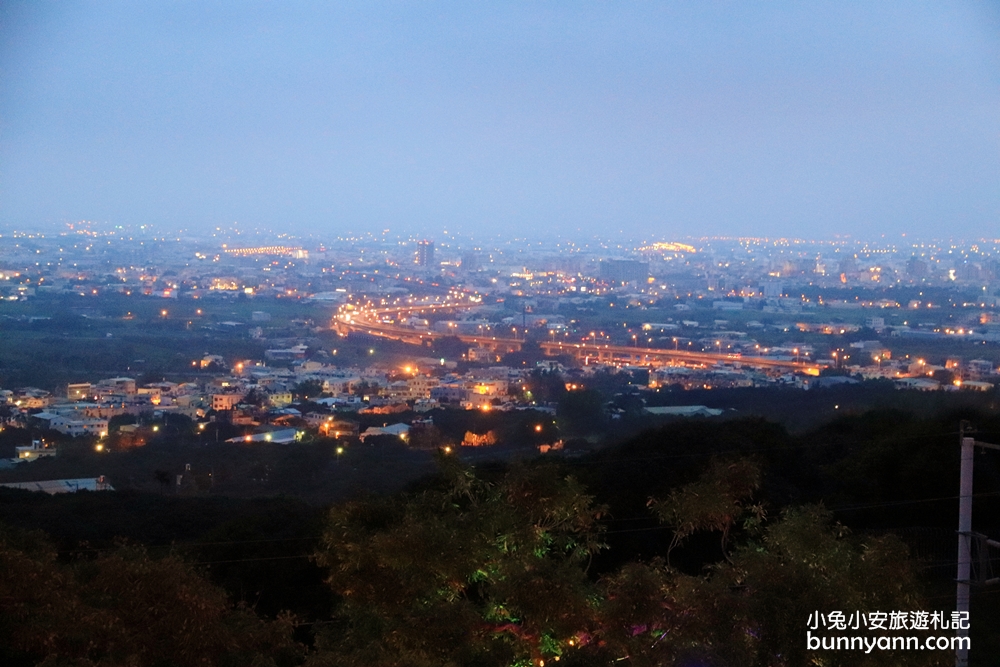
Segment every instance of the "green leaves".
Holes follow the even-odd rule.
[[[152,559],[142,548],[127,545],[67,566],[40,536],[0,529],[0,660],[5,646],[48,664],[105,665],[162,664],[356,666],[403,667],[549,665],[608,665],[726,664],[735,667],[933,665],[931,652],[852,654],[806,652],[804,638],[806,622],[812,611],[926,610],[904,546],[892,537],[856,538],[819,506],[788,509],[769,518],[752,499],[762,476],[756,463],[714,460],[700,477],[649,506],[676,530],[675,544],[699,532],[723,534],[723,552],[697,574],[680,572],[661,558],[629,563],[597,580],[586,575],[591,557],[604,547],[601,519],[605,512],[577,481],[553,465],[523,465],[480,473],[442,455],[440,476],[417,493],[359,500],[331,507],[315,557],[337,602],[334,616],[318,621],[315,648],[308,653],[291,638],[292,618],[264,621],[245,608],[233,607],[224,594],[177,558]]]
[[[587,625],[593,607],[588,596],[593,590],[585,575],[586,562],[601,546],[597,521],[601,511],[578,483],[547,467],[517,467],[491,483],[449,459],[441,461],[445,485],[404,499],[360,501],[332,509],[316,561],[329,569],[328,584],[346,600],[340,610],[349,630],[327,638],[330,648],[360,664],[376,658],[371,652],[376,645],[380,664],[449,664],[464,655],[475,655],[480,664],[509,664],[509,660],[551,653],[546,637],[566,636]],[[377,627],[361,623],[370,615],[381,619]],[[461,637],[455,634],[456,623],[465,620]]]
[[[548,466],[516,467],[489,481],[451,460],[444,462],[440,486],[402,498],[368,500],[333,508],[317,561],[330,569],[328,582],[342,598],[337,629],[323,636],[312,664],[426,666],[555,664],[597,665],[626,660],[633,666],[673,664],[725,664],[737,667],[808,665],[932,665],[926,655],[835,656],[805,651],[804,632],[809,614],[816,610],[923,609],[902,543],[888,537],[857,541],[819,507],[792,508],[771,521],[751,498],[762,476],[757,465],[748,461],[716,461],[694,482],[649,505],[675,528],[680,541],[699,531],[727,533],[742,524],[739,541],[700,576],[678,572],[661,559],[630,563],[595,583],[585,575],[588,560],[602,545],[598,521],[603,511],[577,482]]]
[[[675,533],[667,554],[693,534],[700,531],[716,531],[722,533],[722,547],[724,551],[731,528],[744,519],[756,519],[745,523],[749,526],[755,525],[764,517],[762,506],[747,506],[747,502],[760,485],[761,475],[759,467],[751,461],[743,460],[728,463],[714,459],[708,469],[694,482],[674,490],[664,500],[650,499],[648,504],[661,520],[673,528]]]

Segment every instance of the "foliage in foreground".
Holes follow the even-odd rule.
[[[701,576],[684,575],[661,560],[630,563],[613,575],[595,582],[587,577],[587,561],[601,547],[598,521],[603,511],[572,478],[561,478],[551,469],[518,467],[492,482],[448,462],[445,484],[409,497],[356,502],[333,508],[316,560],[329,570],[328,583],[343,600],[334,626],[322,635],[311,665],[382,665],[403,667],[530,664],[605,665],[623,661],[638,666],[694,664],[763,667],[791,665],[941,665],[941,657],[928,652],[855,654],[806,651],[806,620],[815,610],[876,611],[921,609],[915,577],[907,563],[905,546],[891,537],[855,541],[819,507],[788,510],[776,520],[765,523],[762,507],[746,503],[760,476],[752,462],[714,463],[701,479],[650,505],[684,537],[705,530],[728,536],[736,528],[742,541]]]
[[[291,619],[283,617],[275,621],[263,621],[247,608],[234,608],[223,591],[208,583],[188,565],[174,557],[151,559],[142,548],[125,545],[91,559],[62,565],[53,547],[36,534],[11,531],[0,527],[0,596],[0,655],[6,664],[40,664],[48,666],[123,666],[168,665],[180,667],[202,665],[267,667],[298,662],[303,649],[293,641]]]
[[[294,640],[292,618],[264,621],[245,607],[232,605],[225,594],[176,556],[153,559],[141,548],[125,545],[67,562],[38,534],[0,528],[0,663],[12,664],[131,666],[268,665],[426,667],[559,665],[688,665],[742,667],[937,665],[951,661],[946,652],[827,652],[806,650],[806,622],[812,612],[923,610],[915,575],[903,544],[891,537],[854,538],[819,506],[794,507],[771,517],[756,496],[762,475],[756,462],[714,459],[698,479],[649,500],[650,509],[673,533],[672,548],[690,539],[719,545],[702,572],[682,571],[665,560],[670,550],[645,562],[633,561],[599,578],[589,571],[592,558],[603,549],[605,510],[576,480],[554,465],[523,465],[480,474],[442,456],[439,480],[419,491],[332,506],[314,559],[324,570],[336,611],[313,626],[318,632],[309,648]]]

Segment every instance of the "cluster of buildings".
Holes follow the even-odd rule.
[[[0,232],[0,298],[15,299],[51,292],[93,296],[109,292],[170,298],[285,297],[340,301],[357,292],[406,293],[419,284],[453,285],[502,297],[573,297],[618,294],[640,298],[693,297],[716,298],[720,309],[737,308],[734,296],[768,300],[767,307],[783,311],[807,305],[797,288],[804,284],[828,288],[910,286],[983,288],[982,301],[996,305],[1000,276],[1000,248],[993,240],[967,243],[884,241],[878,244],[849,240],[820,241],[743,238],[702,238],[685,243],[637,241],[630,243],[594,239],[538,241],[520,238],[478,240],[445,232],[434,239],[384,234],[322,240],[293,239],[287,235],[232,228],[162,236],[149,229],[106,228],[83,222],[53,234]]]
[[[202,428],[209,421],[223,421],[243,428],[248,434],[233,441],[286,443],[298,440],[306,430],[330,437],[366,436],[348,414],[391,415],[412,410],[422,413],[441,406],[462,409],[507,409],[514,399],[507,389],[524,375],[525,371],[502,367],[476,369],[463,374],[454,373],[455,363],[425,357],[400,368],[371,367],[347,368],[309,360],[274,366],[258,361],[237,362],[228,372],[201,382],[157,382],[139,385],[134,378],[116,377],[89,383],[71,383],[59,395],[38,388],[0,389],[0,406],[5,408],[2,427],[56,431],[70,437],[89,437],[99,441],[109,436],[109,420],[122,414],[154,421],[171,414],[185,415]],[[50,454],[49,447],[36,448],[18,458],[29,460]],[[127,423],[119,428],[121,434],[130,435],[140,427]],[[207,354],[201,365],[218,364],[222,357]],[[125,438],[131,444],[143,444],[135,438]],[[366,435],[382,434],[376,429]]]
[[[898,336],[874,316],[859,324],[743,321],[745,331],[735,330],[730,319],[691,320],[700,310],[679,308],[667,322],[648,322],[636,327],[584,333],[590,340],[715,352],[728,358],[716,363],[680,363],[653,368],[595,360],[573,369],[552,361],[518,367],[498,365],[501,354],[489,347],[469,347],[463,356],[465,372],[458,373],[456,361],[437,358],[418,358],[402,366],[345,367],[328,363],[330,355],[310,357],[305,344],[266,350],[264,360],[229,363],[220,355],[206,355],[194,364],[199,371],[219,369],[217,376],[195,382],[157,382],[142,384],[127,376],[70,384],[57,394],[38,388],[0,389],[0,406],[6,406],[3,426],[48,429],[70,437],[108,437],[112,417],[182,414],[203,425],[209,420],[222,420],[246,431],[239,441],[294,442],[307,430],[335,437],[394,434],[404,439],[410,424],[387,423],[402,413],[425,413],[436,408],[488,410],[539,408],[522,390],[526,376],[540,368],[558,372],[567,378],[567,388],[587,385],[586,376],[598,372],[649,371],[647,389],[714,389],[781,384],[805,389],[863,378],[887,378],[908,389],[987,390],[999,380],[996,363],[983,357],[965,361],[953,356],[936,365],[920,357],[894,355],[885,337],[844,342],[821,360],[815,346],[796,336],[856,334],[864,327]],[[478,335],[505,330],[512,323],[503,306],[483,306],[463,315],[432,321],[412,317],[404,324],[418,330]],[[542,339],[579,334],[576,320],[534,310],[522,312],[520,321],[544,332]],[[836,377],[809,377],[787,371],[763,369],[744,362],[749,357],[791,361],[819,361],[838,372]],[[362,431],[352,414],[385,416],[385,425]],[[786,342],[764,346],[756,341],[761,335],[788,336]],[[128,423],[119,430],[126,434],[134,430]],[[47,455],[37,451],[21,459]],[[130,442],[142,444],[139,433]]]
[[[527,409],[553,411],[526,391],[530,374],[542,368],[562,375],[568,391],[589,387],[592,374],[648,371],[648,382],[636,392],[787,385],[806,389],[870,378],[884,378],[907,390],[991,390],[1000,380],[994,346],[1000,342],[1000,246],[995,242],[954,243],[826,241],[715,238],[673,242],[501,238],[485,241],[444,233],[431,238],[376,235],[321,240],[232,228],[163,236],[149,229],[102,228],[85,222],[52,234],[0,232],[0,316],[43,326],[48,318],[29,309],[2,311],[2,305],[50,299],[80,303],[70,310],[82,317],[108,317],[99,308],[101,297],[154,300],[166,318],[176,300],[188,300],[188,312],[238,300],[251,304],[240,317],[217,315],[197,322],[204,329],[263,342],[261,359],[236,362],[214,354],[195,362],[198,381],[142,383],[131,377],[112,377],[55,388],[0,389],[0,426],[91,440],[100,451],[113,435],[119,445],[138,446],[171,414],[185,415],[202,431],[214,420],[236,426],[234,442],[290,444],[309,434],[340,438],[392,437],[410,443],[430,424],[433,409],[500,411]],[[301,337],[327,328],[335,308],[353,306],[375,309],[415,303],[446,305],[457,296],[478,307],[431,314],[415,311],[390,325],[419,333],[714,353],[725,360],[649,367],[630,361],[595,358],[561,365],[554,360],[515,367],[502,365],[503,347],[471,343],[459,359],[417,358],[403,365],[340,366],[329,362],[336,357],[312,355]],[[809,363],[836,371],[815,377],[742,363],[749,357]],[[29,446],[18,447],[15,460],[24,462],[55,455],[57,445],[38,436]],[[272,314],[274,300],[293,300],[312,310],[297,320]],[[650,413],[682,417],[715,415],[718,411],[689,406],[650,408]],[[461,444],[474,448],[496,444],[495,434],[467,433]],[[107,488],[105,480],[60,480],[54,488]],[[965,360],[947,346],[962,342]],[[935,354],[905,354],[922,345]],[[969,342],[983,350],[969,354]]]
[[[157,382],[140,385],[134,378],[120,377],[70,384],[59,395],[35,388],[0,390],[2,428],[29,428],[36,432],[55,431],[69,437],[90,438],[100,452],[110,433],[110,419],[122,415],[134,416],[133,420],[118,420],[117,446],[137,446],[170,414],[186,415],[200,431],[215,420],[236,426],[244,434],[229,438],[228,442],[288,444],[298,442],[306,433],[338,439],[390,436],[409,443],[412,431],[426,428],[434,418],[425,414],[434,409],[501,411],[527,409],[554,412],[554,405],[539,405],[528,389],[535,371],[546,371],[564,381],[567,392],[589,387],[594,374],[648,371],[648,382],[632,387],[637,392],[671,389],[715,389],[782,384],[807,389],[869,378],[889,378],[901,388],[925,390],[991,390],[1000,379],[995,363],[981,359],[964,362],[956,358],[937,366],[920,359],[897,359],[877,341],[861,341],[849,347],[855,355],[872,359],[875,365],[842,364],[843,374],[809,377],[787,373],[771,373],[734,364],[661,366],[653,369],[606,364],[567,368],[552,360],[520,368],[498,365],[477,365],[459,374],[455,361],[423,357],[401,366],[342,367],[314,360],[298,360],[278,367],[259,361],[239,361],[225,372],[203,382]],[[57,446],[39,437],[29,446],[19,447],[14,462],[21,463],[55,455]],[[650,408],[650,413],[677,417],[712,416],[719,412],[705,409]],[[471,447],[489,446],[497,441],[491,434],[467,433],[462,444]],[[221,356],[205,355],[203,366],[220,365]],[[360,422],[381,423],[361,429]]]
[[[859,375],[925,380],[910,358],[892,358],[886,340],[1000,343],[1000,246],[994,243],[815,241],[784,239],[712,238],[670,242],[497,238],[488,242],[446,233],[433,237],[394,237],[386,233],[320,241],[230,227],[199,233],[157,234],[151,229],[104,228],[84,222],[52,234],[0,233],[0,300],[16,301],[71,294],[85,301],[109,293],[137,298],[190,299],[254,299],[250,322],[216,322],[212,326],[239,336],[265,338],[271,318],[268,299],[294,299],[320,306],[350,304],[383,305],[462,292],[483,305],[475,311],[429,319],[418,313],[399,325],[440,334],[534,338],[547,341],[586,342],[821,362]],[[267,349],[261,366],[248,366],[217,383],[135,386],[123,377],[70,388],[63,405],[38,391],[21,391],[12,403],[25,410],[44,411],[52,428],[74,434],[102,432],[100,421],[116,411],[173,410],[195,417],[206,411],[236,413],[245,394],[276,411],[290,406],[293,386],[304,381],[321,382],[324,394],[344,405],[357,400],[356,387],[378,388],[374,401],[392,400],[473,406],[504,404],[502,385],[517,380],[498,371],[476,377],[416,376],[406,378],[370,369],[338,369],[309,362],[304,344]],[[782,374],[741,369],[738,362],[719,367],[663,368],[657,384],[717,387],[788,381]],[[981,370],[987,359],[962,364],[960,380],[987,383],[994,373]],[[494,367],[501,355],[490,347],[472,347],[465,360]],[[589,313],[622,313],[619,324],[596,331]],[[881,353],[853,340],[862,328],[875,333]],[[330,309],[311,320],[293,321],[300,329],[324,328]],[[885,289],[906,287],[907,296],[886,296]],[[641,313],[656,309],[653,322]],[[201,365],[225,362],[206,358]]]

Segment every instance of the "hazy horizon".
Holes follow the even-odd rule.
[[[473,236],[688,238],[719,236],[879,239],[996,238],[1000,209],[1000,12],[994,4],[973,1],[889,6],[860,3],[607,5],[410,3],[333,7],[320,3],[3,3],[0,18],[0,224],[20,229],[55,229],[82,219],[131,226],[147,224],[164,233],[232,225],[317,236],[370,233],[439,235],[445,230]]]

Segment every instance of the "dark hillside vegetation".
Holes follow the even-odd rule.
[[[394,494],[371,495],[358,488],[328,509],[287,496],[238,499],[211,493],[189,496],[131,491],[47,496],[12,490],[0,491],[0,519],[14,530],[42,529],[53,543],[47,566],[64,572],[52,581],[75,581],[84,562],[99,568],[112,559],[175,559],[161,566],[190,568],[240,613],[278,620],[283,609],[294,613],[296,650],[280,649],[289,661],[313,664],[516,664],[518,660],[560,656],[565,664],[598,665],[627,653],[648,662],[701,658],[704,664],[767,665],[781,648],[802,640],[805,608],[859,607],[877,598],[885,608],[948,610],[953,603],[959,419],[972,421],[981,440],[1000,437],[1000,419],[990,413],[966,411],[927,417],[889,409],[841,416],[807,433],[791,434],[778,423],[757,419],[675,421],[588,455],[511,463],[483,463],[471,471],[453,457],[441,458],[439,471]],[[1000,467],[993,452],[977,457],[974,530],[1000,536]],[[973,596],[974,666],[999,645],[995,589],[977,589]],[[830,664],[933,665],[941,657],[922,653]],[[807,570],[774,574],[799,558],[821,558],[831,568],[819,580]],[[695,623],[663,614],[662,600],[685,609]],[[623,622],[647,628],[650,637],[614,634]],[[546,605],[540,606],[517,591],[539,591],[544,582]],[[587,636],[603,639],[572,652],[567,641]],[[526,567],[544,579],[522,581],[515,574]],[[757,628],[749,645],[739,629],[741,622]],[[49,648],[24,646],[25,656],[47,655]],[[122,538],[143,550],[119,553]],[[800,600],[795,609],[780,609],[790,594]]]

